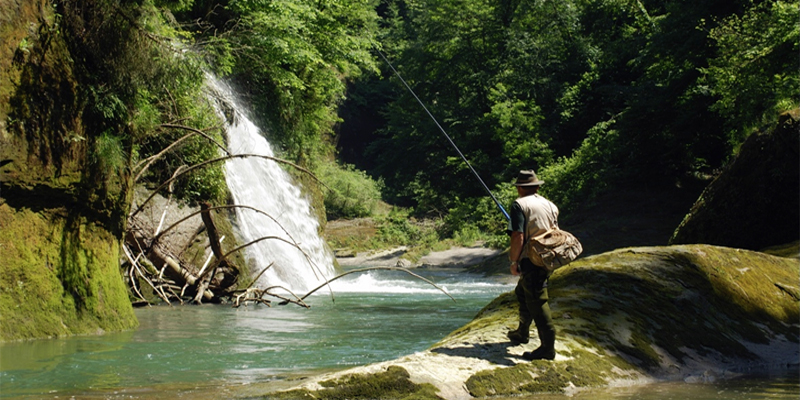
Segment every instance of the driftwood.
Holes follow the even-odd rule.
[[[127,272],[132,292],[138,299],[135,304],[150,304],[137,281],[147,286],[166,303],[177,301],[182,304],[187,301],[194,303],[234,301],[236,305],[248,302],[267,304],[271,302],[265,298],[270,296],[280,300],[284,304],[293,303],[306,307],[300,298],[284,288],[280,288],[294,297],[287,297],[270,292],[280,287],[271,287],[264,289],[249,287],[243,291],[235,288],[238,277],[238,268],[230,263],[230,255],[256,243],[266,240],[279,240],[296,247],[306,258],[314,269],[319,269],[282,226],[277,225],[286,232],[289,239],[277,236],[267,236],[256,239],[225,252],[221,246],[222,238],[219,234],[210,211],[218,209],[226,209],[239,207],[251,209],[275,219],[262,211],[248,206],[238,206],[234,205],[213,207],[207,203],[201,203],[201,210],[181,219],[163,230],[159,227],[154,234],[138,226],[136,217],[131,219],[125,242],[125,252],[130,266]],[[197,214],[202,218],[209,241],[212,255],[202,267],[191,265],[172,254],[160,242],[164,234]],[[261,271],[251,285],[273,264]]]
[[[289,239],[277,236],[267,236],[258,238],[225,252],[221,244],[223,239],[219,234],[210,211],[220,209],[227,209],[239,207],[251,209],[263,214],[269,215],[252,207],[234,205],[213,207],[207,203],[201,203],[201,210],[179,220],[165,229],[161,229],[163,218],[155,232],[150,232],[136,225],[137,219],[131,219],[124,247],[126,257],[130,265],[127,271],[132,294],[139,299],[134,304],[150,304],[143,292],[143,284],[164,302],[170,304],[175,300],[181,304],[188,302],[199,304],[203,302],[221,302],[230,301],[235,308],[250,303],[271,306],[274,300],[279,305],[293,304],[306,308],[310,307],[304,300],[309,296],[334,281],[350,274],[374,270],[395,270],[404,272],[426,282],[436,288],[455,301],[452,296],[432,282],[404,268],[394,267],[373,267],[352,270],[327,280],[301,297],[286,288],[275,286],[265,288],[253,287],[259,279],[273,264],[260,271],[247,288],[238,290],[235,286],[238,276],[238,269],[229,263],[230,255],[247,247],[265,240],[279,240],[294,246],[303,253],[310,263],[310,258],[288,234]],[[166,232],[197,215],[201,216],[209,239],[211,254],[205,264],[200,267],[188,264],[169,252],[160,242]],[[318,267],[311,263],[312,269]]]
[[[278,305],[285,305],[291,303],[307,308],[311,307],[303,301],[309,296],[334,281],[347,275],[375,270],[392,270],[401,271],[419,279],[429,284],[442,292],[455,302],[455,299],[443,289],[431,281],[405,268],[377,266],[351,270],[336,276],[327,280],[322,284],[302,296],[298,296],[283,287],[275,286],[264,289],[254,288],[249,287],[240,291],[233,297],[233,307],[238,307],[249,302],[271,306],[271,301],[265,297],[273,297],[282,301]],[[293,297],[288,297],[271,292],[272,289],[281,289],[286,291]],[[271,264],[258,275],[259,276],[273,265]]]
[[[127,261],[126,275],[136,304],[150,304],[145,292],[146,288],[167,303],[178,300],[182,305],[186,300],[198,304],[202,301],[220,302],[226,298],[233,299],[239,269],[230,263],[228,255],[264,240],[281,240],[298,248],[309,262],[314,274],[318,276],[318,268],[286,230],[270,215],[252,207],[235,205],[214,207],[207,203],[201,204],[201,215],[209,241],[214,261],[210,257],[202,267],[198,268],[170,252],[167,246],[162,245],[161,240],[166,232],[197,214],[193,214],[161,230],[171,201],[172,183],[197,169],[236,158],[257,157],[288,165],[317,179],[311,172],[291,162],[274,157],[256,154],[242,154],[232,155],[218,142],[202,129],[172,123],[159,125],[161,128],[185,130],[190,132],[175,141],[161,151],[137,163],[133,169],[135,174],[134,180],[138,181],[153,163],[184,143],[190,137],[198,135],[221,149],[227,155],[189,166],[183,165],[173,173],[172,177],[162,183],[141,203],[132,205],[128,218],[129,226],[125,236],[124,251]],[[272,236],[260,238],[225,253],[221,244],[222,240],[215,226],[210,210],[234,207],[249,208],[267,216],[277,223],[289,239]],[[164,188],[169,188],[170,197],[155,231],[151,232],[138,225],[136,215]],[[272,289],[247,288],[253,295],[249,297],[256,300],[255,291]]]
[[[238,269],[231,265],[223,257],[224,263],[215,263],[212,273],[205,272],[201,275],[203,271],[182,261],[158,241],[164,231],[160,229],[160,223],[155,235],[138,226],[136,219],[132,219],[125,240],[125,252],[129,265],[127,275],[132,292],[138,299],[137,304],[150,304],[143,292],[139,284],[147,286],[166,303],[177,301],[183,304],[187,299],[199,304],[203,301],[221,302],[220,294],[229,294],[234,290],[238,275]],[[223,256],[219,236],[207,206],[202,217],[211,240],[213,255],[218,258]],[[218,271],[222,273],[222,277],[217,276]]]
[[[211,273],[205,276],[198,288],[197,293],[193,301],[194,303],[199,304],[201,303],[204,293],[208,290],[208,287],[212,279],[216,274],[218,268],[228,266],[227,260],[221,249],[221,240],[209,210],[212,206],[206,202],[201,202],[200,204],[202,212],[201,215],[203,221],[208,235],[210,246],[214,255],[218,261],[214,266]],[[201,268],[200,276],[203,276],[203,269]]]

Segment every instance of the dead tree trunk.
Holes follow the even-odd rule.
[[[201,217],[204,223],[212,251],[218,262],[214,263],[214,266],[209,273],[205,275],[201,274],[201,282],[198,286],[197,294],[193,300],[193,303],[200,304],[204,295],[207,291],[211,280],[215,277],[217,270],[220,266],[227,267],[228,265],[221,248],[220,238],[217,230],[209,211],[211,205],[206,202],[200,202],[201,211]]]

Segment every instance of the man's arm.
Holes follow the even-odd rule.
[[[511,261],[510,271],[512,275],[516,276],[520,274],[518,262],[520,258],[524,242],[524,233],[515,231],[511,233],[510,242],[510,246],[509,257]]]

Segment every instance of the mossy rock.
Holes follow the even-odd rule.
[[[35,211],[26,208],[15,209],[6,203],[0,203],[0,257],[3,261],[0,265],[0,340],[28,339],[125,330],[135,328],[138,324],[127,296],[119,267],[119,241],[103,227],[80,216],[61,209]]]
[[[574,388],[604,386],[614,381],[636,379],[637,375],[662,379],[677,378],[696,373],[699,365],[712,366],[722,371],[736,370],[739,366],[780,364],[797,358],[799,299],[797,277],[800,270],[796,261],[751,251],[703,245],[624,249],[584,259],[556,273],[551,279],[550,289],[551,305],[559,332],[557,347],[559,355],[555,362],[539,361],[478,372],[465,383],[474,397],[568,391]],[[517,301],[509,293],[491,304],[473,321],[453,334],[460,341],[469,340],[463,333],[504,323],[512,325]],[[796,352],[784,355],[788,360],[769,359],[769,352],[758,352],[779,341]],[[443,345],[453,340],[445,339]]]
[[[355,400],[359,399],[416,400],[442,399],[436,393],[436,388],[429,384],[418,384],[411,382],[409,373],[403,368],[398,366],[390,366],[385,371],[371,374],[358,374],[348,375],[338,379],[324,381],[320,383],[323,389],[312,391],[305,389],[301,389],[278,393],[263,398],[270,399],[312,399],[335,400],[343,399]]]
[[[539,346],[533,328],[530,344],[521,345],[511,344],[504,335],[517,324],[517,302],[513,293],[503,294],[482,309],[474,319],[427,350],[389,361],[318,378],[338,381],[336,377],[402,366],[408,373],[410,382],[434,385],[442,398],[513,396],[555,392],[572,393],[585,388],[642,383],[658,379],[681,379],[713,372],[721,376],[734,375],[739,368],[754,368],[797,363],[800,332],[800,293],[797,282],[800,266],[795,259],[778,257],[759,252],[706,245],[628,248],[581,259],[555,272],[549,283],[550,302],[558,332],[556,345],[557,357],[552,361],[525,361],[520,355]],[[327,389],[315,391],[306,383],[307,396],[324,397]]]
[[[800,161],[798,154],[800,148],[800,108],[781,115],[777,125],[768,130],[753,134],[742,145],[738,155],[703,192],[670,239],[670,244],[704,243],[757,250],[798,240],[800,233]]]

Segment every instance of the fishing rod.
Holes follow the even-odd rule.
[[[461,151],[432,114],[404,79],[380,50],[376,49],[378,53],[417,101],[429,116],[456,151],[495,203],[508,221],[510,221],[510,216],[501,204],[475,170]]]

